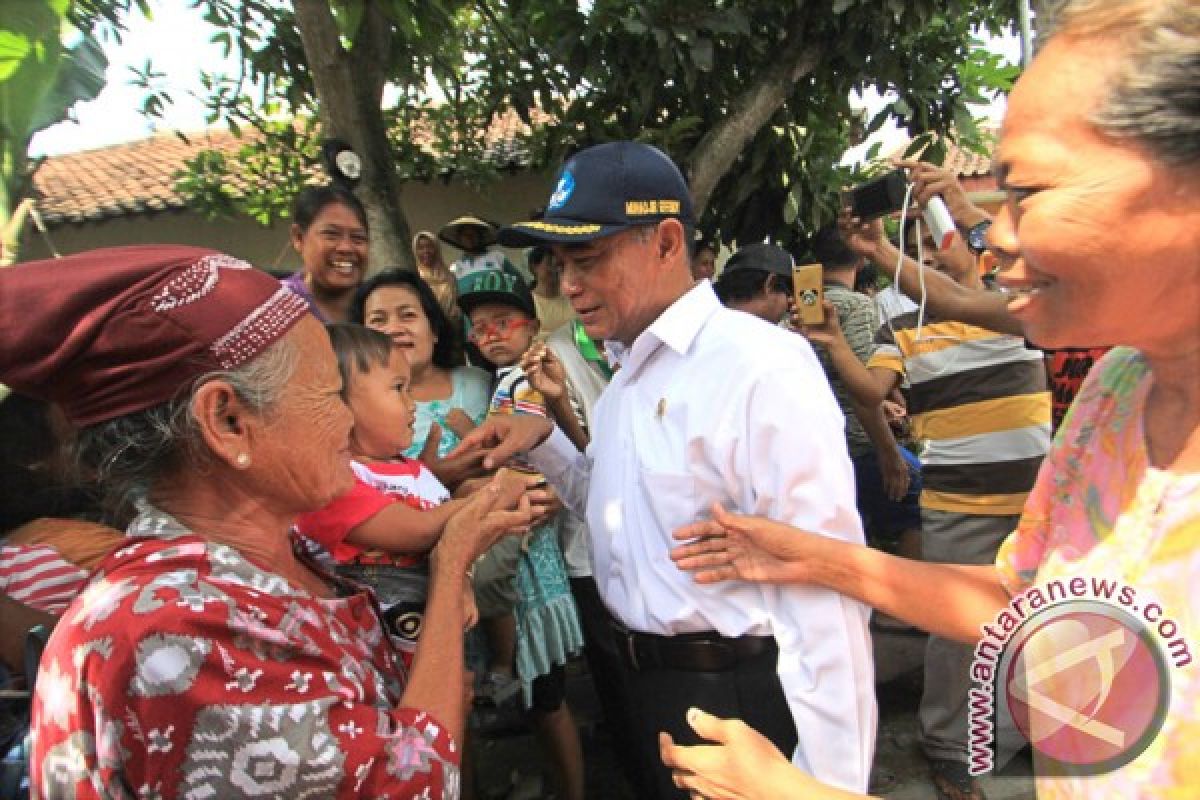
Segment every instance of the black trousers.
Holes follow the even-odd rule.
[[[585,644],[584,653],[601,709],[604,728],[625,777],[636,798],[653,797],[655,791],[651,776],[640,765],[640,758],[628,734],[632,724],[626,712],[628,692],[624,685],[624,675],[611,633],[611,617],[600,596],[594,579],[590,577],[572,577],[570,584],[580,618]]]
[[[659,754],[658,733],[665,730],[678,744],[701,744],[700,740],[687,724],[685,714],[692,706],[723,718],[738,718],[765,736],[789,758],[797,745],[796,728],[777,674],[777,652],[773,651],[740,662],[728,670],[706,672],[667,668],[636,669],[626,660],[616,661],[621,673],[622,704],[629,726],[629,743],[637,763],[631,766],[638,774],[639,797],[651,800],[686,800],[687,794],[675,786]]]

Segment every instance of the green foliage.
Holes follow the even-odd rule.
[[[711,155],[704,146],[715,129],[740,124],[743,101],[770,81],[784,81],[784,100],[753,134],[718,183],[702,213],[701,228],[725,241],[753,241],[769,235],[789,245],[832,217],[838,188],[862,177],[837,164],[846,147],[893,117],[914,136],[954,133],[967,147],[980,145],[969,107],[1010,86],[1015,71],[981,50],[975,38],[979,31],[997,32],[1011,24],[1014,0],[989,5],[965,0],[815,0],[805,3],[774,0],[522,0],[330,0],[342,48],[351,53],[371,31],[364,21],[372,11],[382,11],[391,45],[379,76],[388,83],[384,110],[392,161],[404,180],[425,180],[453,175],[481,185],[495,178],[502,165],[489,161],[485,132],[497,114],[512,110],[533,128],[521,143],[535,168],[555,164],[573,150],[601,141],[630,137],[660,145],[693,175]],[[287,204],[279,196],[314,171],[316,127],[304,123],[309,139],[271,127],[286,113],[307,121],[317,119],[312,68],[306,63],[290,6],[280,0],[193,0],[216,28],[215,40],[242,56],[243,71],[235,77],[206,76],[210,117],[248,135],[241,154],[222,163],[198,162],[181,185],[198,205],[223,214],[240,209],[269,220]],[[850,93],[870,86],[896,93],[896,100],[868,122],[851,106]],[[777,74],[782,60],[811,49],[816,66],[797,80]],[[222,174],[247,182],[240,190],[220,189]]]
[[[212,40],[240,58],[241,69],[235,76],[208,72],[200,75],[209,124],[224,124],[245,142],[229,157],[207,152],[190,161],[177,177],[179,189],[193,206],[214,217],[243,213],[266,225],[287,216],[291,197],[303,184],[324,179],[319,162],[319,144],[322,136],[313,68],[308,63],[291,3],[278,0],[190,0],[214,30]],[[426,180],[453,173],[479,183],[493,178],[496,170],[482,160],[483,144],[476,131],[495,111],[481,106],[458,32],[478,23],[465,3],[451,0],[329,0],[342,52],[338,57],[349,57],[366,37],[380,34],[364,23],[368,9],[376,11],[386,28],[387,59],[360,76],[362,84],[357,103],[383,105],[391,162],[385,168],[397,170],[402,179]],[[146,116],[161,117],[172,96],[150,64],[135,73],[134,82],[144,90]],[[430,103],[427,88],[431,83],[445,87],[446,102]]]
[[[93,99],[104,86],[107,61],[97,40],[91,33],[92,27],[107,25],[116,32],[120,14],[129,9],[125,0],[91,0],[74,7],[69,0],[0,0],[0,232],[4,238],[5,259],[15,257],[21,220],[12,221],[18,205],[30,190],[32,173],[27,153],[33,134],[64,119],[77,102]],[[77,24],[84,32],[70,47],[62,43]]]
[[[724,240],[754,241],[770,235],[787,244],[833,217],[837,188],[859,177],[837,165],[859,122],[849,102],[850,90],[872,86],[897,92],[898,99],[869,122],[868,134],[892,116],[913,134],[954,131],[968,142],[978,138],[967,104],[987,101],[986,94],[1010,87],[1013,73],[973,45],[973,29],[999,30],[1009,22],[1008,12],[969,2],[827,0],[823,3],[711,0],[597,0],[586,14],[571,0],[510,1],[495,16],[496,38],[515,45],[489,54],[488,91],[514,109],[536,105],[558,121],[533,139],[540,161],[554,162],[571,150],[611,138],[636,137],[660,145],[691,173],[705,134],[736,116],[738,100],[769,75],[781,56],[806,47],[820,47],[818,66],[788,89],[786,101],[750,141],[713,192],[700,227]]]

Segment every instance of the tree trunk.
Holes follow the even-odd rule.
[[[366,208],[370,230],[370,263],[372,271],[393,266],[414,269],[410,229],[401,205],[402,189],[393,160],[381,107],[383,89],[386,77],[383,71],[390,45],[389,27],[375,0],[365,0],[365,10],[350,52],[342,47],[328,0],[294,0],[295,19],[316,89],[322,127],[326,136],[346,141],[362,159],[362,174],[357,193]]]
[[[821,43],[804,43],[804,20],[798,17],[785,41],[780,46],[780,50],[788,55],[758,77],[731,107],[729,114],[700,140],[689,156],[688,176],[696,218],[702,214],[717,184],[728,171],[747,144],[786,101],[797,81],[814,69],[823,51]]]

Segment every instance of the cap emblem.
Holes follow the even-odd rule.
[[[575,181],[573,175],[570,171],[564,171],[561,176],[555,189],[551,196],[547,210],[557,210],[561,208],[566,204],[573,193],[575,188]]]

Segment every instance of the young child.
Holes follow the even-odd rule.
[[[565,700],[565,662],[582,649],[583,638],[558,539],[556,517],[534,528],[515,548],[503,541],[480,561],[476,574],[476,589],[482,619],[493,650],[492,669],[501,671],[513,661],[540,738],[555,768],[557,797],[569,800],[583,797],[582,754],[576,729]],[[476,271],[458,281],[459,303],[471,323],[471,337],[485,358],[497,366],[496,382],[488,414],[553,414],[566,429],[581,437],[583,433],[565,392],[549,404],[530,384],[518,364],[540,329],[530,288],[520,276],[498,269]],[[504,654],[504,596],[515,592],[515,657]],[[529,472],[532,486],[545,481],[528,464],[514,463],[509,467]]]
[[[328,327],[343,383],[342,394],[355,419],[350,441],[355,487],[320,510],[302,515],[295,521],[298,532],[322,546],[336,560],[338,572],[370,586],[376,594],[393,635],[399,639],[402,653],[410,663],[421,628],[428,583],[427,553],[437,541],[446,522],[464,500],[451,500],[449,492],[421,462],[398,455],[412,442],[415,405],[409,393],[409,365],[404,354],[387,335],[357,325],[333,324]],[[469,598],[467,626],[474,623],[474,597]]]

